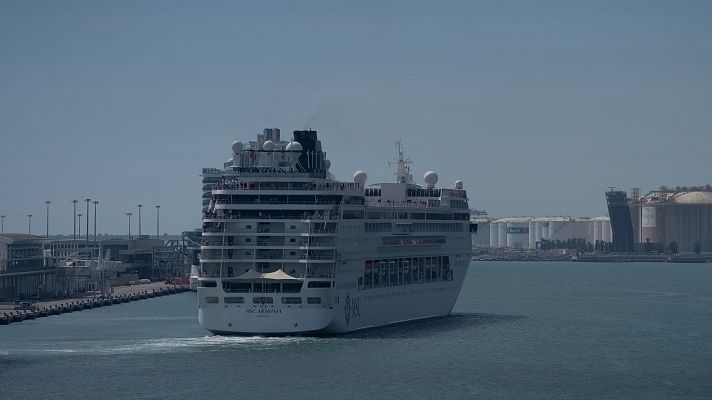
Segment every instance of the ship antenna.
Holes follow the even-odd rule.
[[[412,161],[405,156],[402,148],[402,144],[400,139],[398,139],[395,144],[396,150],[396,157],[394,162],[388,162],[389,166],[396,166],[396,170],[395,174],[396,178],[396,183],[404,183],[411,184],[413,179],[410,171],[410,165],[412,165]]]

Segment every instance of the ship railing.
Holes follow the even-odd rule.
[[[284,219],[289,220],[301,220],[305,221],[312,220],[339,220],[339,213],[331,213],[328,215],[323,216],[317,215],[316,216],[310,215],[305,216],[303,215],[293,215],[273,214],[266,211],[262,211],[262,215],[250,216],[240,214],[236,215],[204,215],[203,219],[233,220],[244,219],[267,219],[280,220]]]
[[[437,208],[441,207],[442,203],[438,200],[420,201],[393,201],[389,200],[385,201],[369,199],[367,199],[367,206],[384,207],[413,208]]]
[[[330,273],[307,273],[306,275],[302,272],[298,272],[291,270],[293,271],[289,271],[289,275],[301,280],[302,279],[332,279],[333,275]],[[220,273],[216,271],[217,272],[205,272],[199,273],[198,277],[205,278],[213,278],[226,279],[228,280],[233,279],[237,279],[237,276],[220,276]],[[255,279],[254,282],[260,282],[265,281],[264,279]]]
[[[357,183],[351,182],[317,183],[296,184],[280,185],[276,185],[271,183],[255,182],[251,183],[245,182],[221,182],[213,185],[213,190],[276,190],[280,191],[284,190],[333,191],[362,191],[364,187]],[[267,175],[259,175],[262,176],[269,176]]]
[[[205,250],[201,252],[201,259],[206,260],[226,260],[241,261],[253,259],[259,260],[287,260],[316,261],[332,260],[336,257],[332,255],[303,255],[293,256],[295,255],[286,256],[282,253],[266,254],[257,254],[252,259],[252,255],[247,256],[226,254],[228,251],[216,250]]]
[[[231,230],[226,230],[223,228],[203,228],[202,231],[204,233],[223,233],[226,235],[233,235],[236,233],[249,233],[252,231],[246,230],[233,231]],[[298,232],[301,234],[306,234],[307,236],[311,234],[335,234],[337,229],[313,229],[309,232]],[[267,230],[265,231],[259,231],[259,233],[286,233],[284,232],[280,232]]]
[[[274,200],[268,200],[264,201],[258,200],[231,200],[219,199],[215,201],[215,204],[220,205],[288,205],[336,205],[341,204],[333,201],[324,201],[317,199],[314,201],[296,201]]]

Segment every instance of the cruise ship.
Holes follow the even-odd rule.
[[[436,188],[438,174],[429,170],[424,176],[424,185],[415,184],[411,171],[411,161],[404,154],[399,141],[396,145],[395,182],[368,184],[366,172],[357,171],[350,182],[338,181],[329,171],[330,163],[315,130],[294,130],[292,140],[280,140],[280,129],[266,129],[253,141],[232,143],[232,158],[220,169],[204,169],[204,199],[198,294],[200,326],[217,335],[331,335],[449,314],[458,297],[471,258],[471,230],[467,195],[460,180],[451,188]]]

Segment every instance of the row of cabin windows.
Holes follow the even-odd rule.
[[[367,212],[367,219],[399,219],[432,220],[436,221],[441,220],[469,220],[469,213],[430,213],[410,212],[388,211],[380,211],[376,212]]]
[[[416,232],[460,232],[464,231],[464,227],[462,223],[412,223],[412,230]]]
[[[274,283],[252,282],[238,282],[222,281],[223,291],[230,293],[297,293],[301,292],[302,286],[302,282],[291,283],[291,282]]]
[[[406,230],[413,232],[460,232],[464,231],[464,227],[462,223],[412,223],[411,227],[406,227]],[[366,233],[385,232],[391,232],[393,228],[393,224],[389,222],[366,222],[364,225],[364,230]]]
[[[382,240],[383,245],[388,246],[400,246],[421,245],[444,244],[446,243],[446,238],[443,236],[384,236]]]
[[[366,222],[364,225],[364,230],[366,233],[385,232],[392,232],[392,223],[388,222]]]
[[[272,297],[259,296],[252,298],[252,304],[274,304],[274,298]],[[223,299],[225,304],[245,304],[245,298],[237,296],[227,296]],[[302,304],[304,300],[300,297],[281,297],[281,303],[286,305],[297,304]],[[322,300],[321,297],[307,297],[307,304],[321,304]],[[215,296],[207,296],[205,299],[205,303],[210,304],[215,304],[219,303],[219,298]]]
[[[453,279],[453,271],[450,269],[449,256],[437,256],[433,257],[420,257],[374,260],[367,260],[364,264],[364,275],[358,279],[358,290],[364,290],[385,287],[398,286],[441,281],[448,281]]]

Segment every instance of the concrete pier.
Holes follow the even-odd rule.
[[[163,296],[173,294],[181,293],[189,290],[187,286],[183,286],[169,285],[161,283],[150,284],[115,288],[113,295],[106,297],[91,297],[76,299],[69,299],[40,302],[35,303],[31,309],[19,310],[15,310],[8,307],[0,308],[0,325],[7,325],[24,321],[25,320],[41,318],[49,316],[107,306]]]

